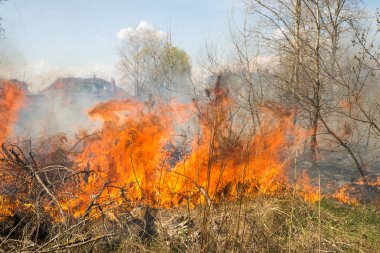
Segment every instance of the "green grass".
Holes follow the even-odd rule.
[[[355,244],[359,247],[362,245],[372,249],[376,252],[380,252],[380,206],[376,206],[376,204],[366,204],[355,206],[346,205],[331,199],[324,199],[321,204],[321,209],[332,216],[324,221],[332,227],[325,232],[329,232],[332,236],[336,235],[336,229],[351,241],[350,242]]]

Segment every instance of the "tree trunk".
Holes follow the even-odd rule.
[[[321,94],[320,94],[322,82],[321,84],[321,78],[320,45],[321,30],[320,17],[320,10],[319,5],[317,0],[316,5],[316,18],[315,22],[316,28],[316,40],[314,50],[315,65],[316,77],[313,89],[313,101],[311,134],[311,158],[314,163],[317,159],[317,144],[318,124],[320,112],[320,98]]]

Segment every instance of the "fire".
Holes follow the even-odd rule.
[[[0,81],[0,115],[2,122],[0,125],[0,144],[4,142],[8,138],[12,131],[12,125],[17,119],[19,109],[22,107],[25,95],[22,89],[21,89],[10,81]]]
[[[224,90],[217,86],[213,91],[208,91],[208,102],[202,103],[195,101],[190,105],[176,104],[151,106],[138,101],[126,100],[105,102],[98,105],[89,112],[90,117],[103,120],[102,128],[96,136],[88,140],[84,149],[77,159],[91,174],[81,185],[82,192],[76,200],[71,200],[69,209],[77,209],[75,216],[83,214],[90,196],[94,196],[106,184],[111,184],[98,203],[103,206],[111,202],[119,205],[142,202],[152,206],[167,207],[182,205],[196,205],[205,201],[235,200],[241,197],[255,196],[259,194],[273,195],[288,190],[289,186],[285,174],[285,170],[288,164],[283,158],[286,149],[292,145],[295,128],[292,113],[285,113],[273,105],[267,104],[262,106],[262,120],[259,130],[244,129],[241,125],[233,125],[230,117],[232,108],[236,106]],[[192,135],[186,138],[178,136],[177,129],[186,123],[195,126],[191,131]],[[306,189],[309,201],[316,201],[315,193],[311,186],[302,188],[301,195]],[[190,139],[188,146],[183,139]],[[173,158],[173,153],[178,156]]]
[[[321,197],[320,195],[321,195],[318,189],[312,185],[311,180],[309,176],[306,172],[307,171],[303,170],[301,176],[297,179],[295,187],[295,190],[302,196],[305,201],[313,203],[320,201]]]
[[[356,181],[356,182],[344,185],[335,191],[332,195],[332,197],[343,203],[351,205],[357,205],[361,202],[365,202],[377,199],[379,201],[380,189],[380,176],[374,176],[372,177],[367,177],[366,182],[362,179]]]
[[[349,195],[350,186],[344,186],[336,191],[333,195],[333,197],[343,203],[350,204],[348,205],[353,205],[355,206],[359,204],[359,200]]]
[[[90,111],[89,115],[95,119],[99,118],[103,120],[102,130],[92,139],[87,140],[86,146],[82,152],[77,158],[78,161],[84,161],[87,168],[91,173],[89,177],[82,182],[82,193],[76,202],[72,201],[71,205],[80,206],[79,214],[88,203],[88,198],[96,193],[108,180],[114,187],[108,187],[107,196],[119,203],[133,202],[144,199],[152,204],[157,201],[158,182],[157,178],[161,172],[166,172],[170,169],[168,163],[170,156],[169,150],[164,147],[172,142],[174,134],[173,123],[174,118],[171,115],[186,115],[185,109],[189,106],[178,106],[174,109],[163,111],[161,107],[153,110],[143,103],[129,100],[101,103]],[[179,122],[184,120],[179,116],[174,119]]]
[[[296,145],[294,139],[298,130],[294,121],[294,113],[284,109],[274,103],[265,103],[258,108],[260,121],[252,123],[251,118],[242,116],[240,121],[235,120],[235,116],[240,112],[239,105],[231,99],[227,91],[217,84],[215,88],[207,91],[207,101],[194,100],[190,105],[173,102],[152,104],[134,100],[116,100],[100,103],[88,112],[91,118],[103,122],[99,130],[84,140],[72,158],[73,166],[68,170],[74,170],[74,175],[80,175],[79,180],[67,180],[51,188],[54,192],[44,189],[45,202],[43,208],[57,220],[61,220],[68,216],[80,218],[98,213],[105,209],[120,207],[129,207],[143,203],[153,207],[168,208],[175,206],[195,206],[205,202],[209,204],[225,200],[232,201],[242,198],[266,195],[272,196],[290,190],[291,186],[286,177],[286,171],[289,166],[290,150]],[[308,177],[303,176],[302,185],[296,191],[308,201],[313,202],[320,200],[318,193],[311,185]],[[25,208],[34,208],[34,203],[24,202],[9,204],[6,199],[0,199],[0,204],[9,206],[9,210],[21,205]],[[35,167],[35,179],[39,175],[49,181],[42,167]],[[68,173],[67,169],[61,168],[57,173]]]
[[[12,124],[16,121],[18,116],[18,112],[22,106],[25,95],[22,89],[15,84],[9,81],[0,81],[0,116],[2,120],[0,127],[0,145],[2,145],[12,133]],[[18,205],[18,203],[13,203],[10,199],[5,196],[0,196],[0,206],[1,214],[6,215],[11,214],[14,206]],[[4,174],[3,176],[3,172],[0,168],[0,176],[2,180],[7,181],[8,179]],[[0,165],[2,168],[2,157],[0,157]]]

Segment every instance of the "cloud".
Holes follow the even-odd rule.
[[[118,31],[116,35],[119,39],[124,40],[130,37],[131,36],[135,36],[141,34],[152,33],[157,34],[155,35],[159,37],[163,37],[167,34],[163,31],[158,29],[152,24],[146,21],[142,21],[135,27],[128,27],[122,28]]]

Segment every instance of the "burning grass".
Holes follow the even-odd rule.
[[[90,117],[103,123],[99,129],[91,133],[84,131],[73,137],[60,134],[35,140],[20,140],[6,143],[4,137],[0,155],[1,175],[0,190],[1,238],[0,247],[8,252],[16,250],[42,252],[79,250],[84,252],[127,251],[179,252],[266,251],[307,251],[318,248],[334,251],[367,251],[379,245],[369,232],[366,239],[357,243],[341,225],[334,223],[337,218],[344,218],[333,212],[341,207],[321,203],[322,209],[313,204],[321,200],[319,189],[315,188],[307,174],[303,174],[294,184],[286,177],[302,131],[295,125],[293,112],[270,102],[262,104],[260,110],[260,124],[254,126],[241,111],[239,105],[230,98],[227,91],[217,84],[213,90],[208,90],[206,100],[194,100],[192,104],[166,103],[151,104],[133,100],[114,100],[98,104],[88,112]],[[6,117],[6,130],[15,121],[19,104],[6,102],[11,115]],[[2,97],[4,101],[23,98],[12,90],[6,90]],[[334,232],[343,232],[341,238]],[[374,218],[379,215],[374,211]]]

